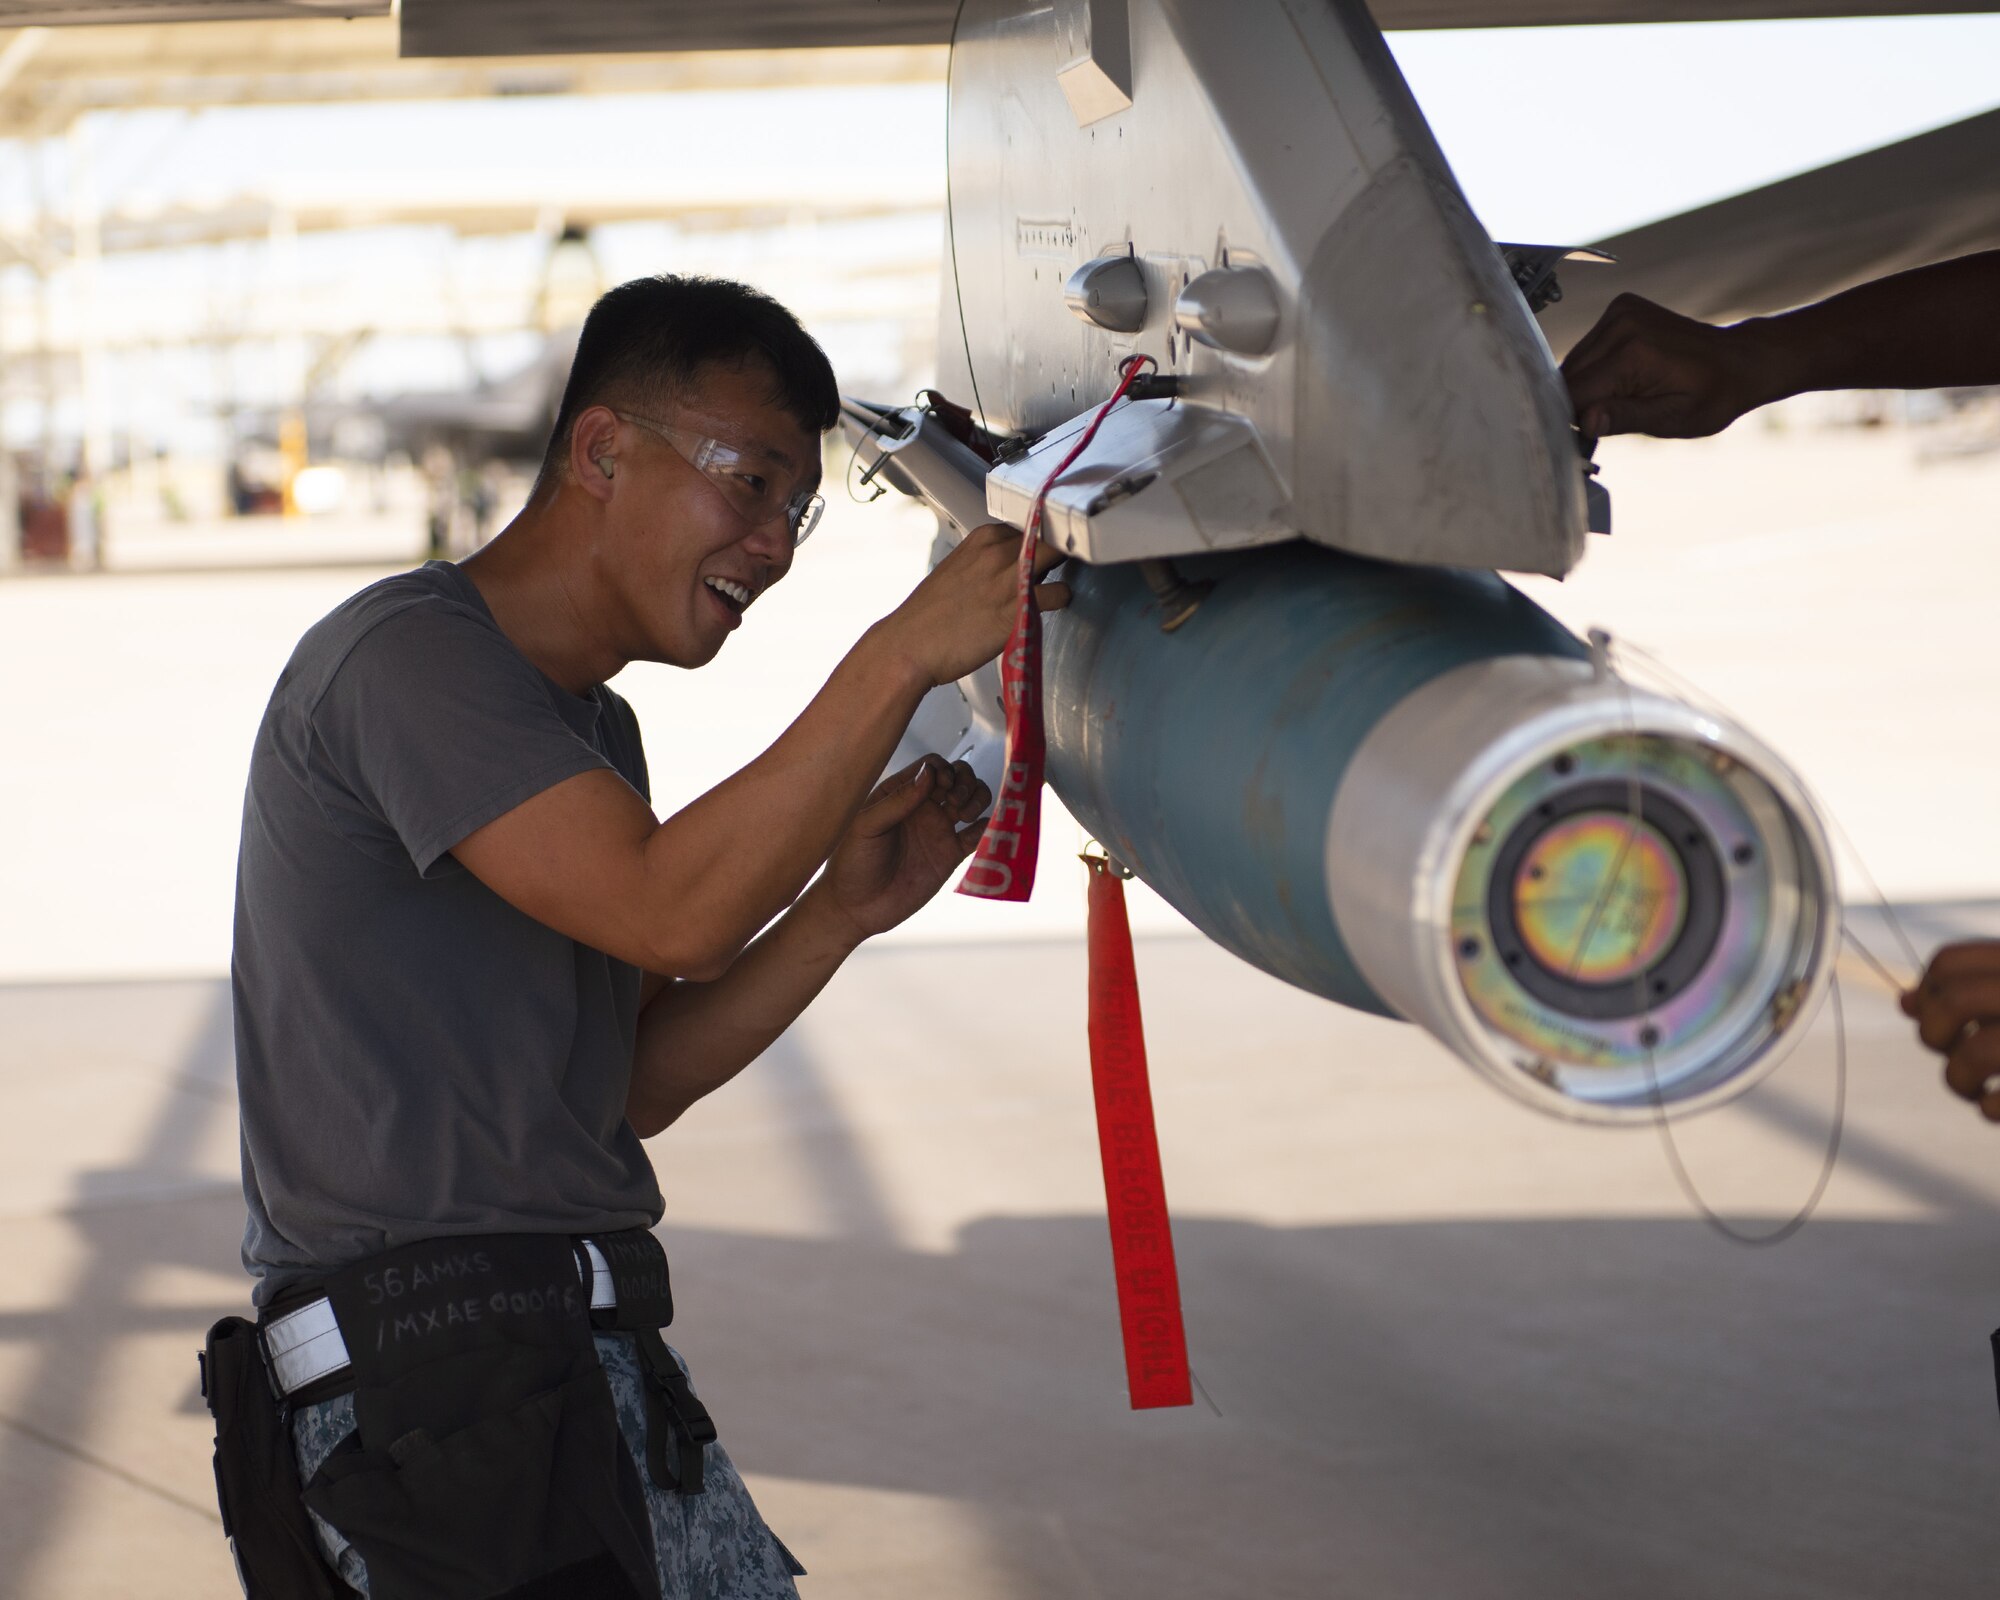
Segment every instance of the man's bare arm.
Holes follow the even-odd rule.
[[[1925,388],[2000,384],[2000,252],[1985,252],[1883,278],[1795,311],[1720,328],[1686,318],[1636,296],[1620,295],[1562,363],[1580,427],[1594,435],[1637,432],[1669,437],[1697,437],[1718,431],[1750,409],[1803,392],[1846,388]]]
[[[516,908],[558,931],[650,972],[697,979],[717,977],[762,926],[794,899],[821,863],[886,761],[929,683],[872,651],[867,639],[839,667],[800,717],[757,759],[662,823],[623,779],[605,770],[584,773],[545,790],[471,835],[453,850],[463,865]]]
[[[810,1003],[848,954],[866,937],[896,925],[930,900],[975,845],[991,795],[967,765],[930,757],[882,782],[857,815],[819,880],[715,982],[646,983],[627,1104],[627,1117],[644,1138],[667,1126],[696,1100],[725,1083],[764,1052]]]
[[[626,1117],[643,1139],[672,1124],[694,1102],[724,1084],[768,1049],[820,992],[858,942],[851,926],[830,911],[817,891],[808,891],[713,982],[668,982],[641,1011]]]
[[[1013,623],[1019,534],[998,525],[976,531],[851,651],[799,718],[758,759],[662,823],[619,777],[599,769],[556,784],[460,841],[453,852],[465,867],[518,910],[573,938],[649,971],[694,979],[719,977],[754,935],[797,897],[848,826],[930,686],[966,674],[998,653]],[[1044,584],[1038,593],[1044,610],[1062,605],[1068,596],[1060,584]]]

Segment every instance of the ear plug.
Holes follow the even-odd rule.
[[[606,456],[597,459],[597,464],[603,476],[608,479],[614,477],[614,467],[613,458]]]

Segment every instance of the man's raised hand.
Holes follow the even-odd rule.
[[[932,899],[977,844],[992,795],[966,762],[949,763],[932,754],[885,779],[868,798],[833,851],[821,880],[809,891],[851,927],[857,941],[894,928]]]
[[[1017,570],[1022,533],[1003,524],[987,524],[970,532],[877,628],[894,640],[898,650],[936,685],[955,681],[994,659],[1005,646],[1013,628],[1018,605]],[[1039,581],[1034,592],[1040,610],[1058,610],[1069,602],[1067,585]],[[1065,558],[1045,543],[1037,551],[1035,570],[1038,580]]]

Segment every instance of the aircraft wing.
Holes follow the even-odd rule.
[[[1616,258],[1616,265],[1579,267],[1563,274],[1564,298],[1540,314],[1541,329],[1559,356],[1582,336],[1615,294],[1631,291],[1703,320],[1730,320],[1789,309],[1882,275],[1984,249],[2000,248],[2000,110],[1996,110],[1603,240],[1599,247]]]

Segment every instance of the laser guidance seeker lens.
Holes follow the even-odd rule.
[[[1610,1108],[1692,1096],[1734,1075],[1766,1049],[1788,1019],[1781,997],[1814,965],[1818,916],[1813,870],[1798,848],[1791,812],[1768,783],[1736,759],[1689,738],[1641,734],[1584,739],[1511,782],[1479,823],[1459,871],[1451,929],[1459,976],[1473,1012],[1521,1071],[1570,1098]]]
[[[1552,824],[1531,840],[1513,872],[1510,910],[1520,946],[1544,973],[1585,987],[1626,982],[1654,967],[1686,923],[1686,873],[1672,845],[1647,822],[1608,811],[1586,811]]]

